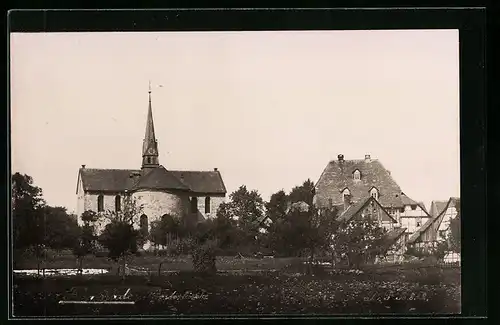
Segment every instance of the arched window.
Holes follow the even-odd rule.
[[[360,180],[360,177],[361,175],[359,170],[355,170],[353,174],[353,179],[356,180]]]
[[[116,212],[121,211],[121,199],[120,195],[116,195],[118,196],[115,196],[115,210],[118,211]]]
[[[197,197],[192,197],[191,200],[191,212],[194,213],[198,212],[198,206]]]
[[[148,234],[148,219],[147,215],[143,214],[140,218],[140,230],[141,234],[146,235]]]
[[[210,199],[210,198],[208,195],[205,199],[205,213],[210,213],[211,211],[210,202],[211,204]]]
[[[99,194],[97,200],[97,204],[98,212],[100,212],[104,211],[104,198],[102,194]]]

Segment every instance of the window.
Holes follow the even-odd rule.
[[[350,193],[349,189],[347,188],[345,189],[344,189],[342,193],[343,200],[345,203],[346,199],[349,199]]]
[[[198,208],[197,197],[192,197],[191,200],[191,212],[194,213],[198,212]]]
[[[360,172],[359,170],[355,170],[353,174],[353,179],[356,180],[360,180]]]
[[[377,200],[378,200],[378,190],[376,188],[372,188],[370,191],[370,196]]]
[[[210,197],[207,196],[205,199],[205,213],[210,213],[211,209],[210,204]]]
[[[104,198],[102,194],[100,194],[97,199],[98,211],[99,212],[105,211],[104,210]]]
[[[120,195],[117,195],[115,198],[115,210],[118,211],[116,212],[121,211],[121,199]]]
[[[147,215],[143,214],[140,218],[140,231],[142,235],[147,235],[148,233],[148,219]]]
[[[411,205],[411,209],[414,210],[416,210],[416,205]]]

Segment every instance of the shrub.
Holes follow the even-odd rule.
[[[208,241],[203,244],[198,246],[193,247],[192,252],[193,264],[195,272],[212,274],[216,273],[216,244],[212,241]]]

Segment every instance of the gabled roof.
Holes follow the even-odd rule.
[[[418,203],[404,194],[405,193],[401,193],[401,201],[403,204],[404,205],[418,205]]]
[[[432,201],[430,211],[430,215],[434,217],[440,214],[446,207],[449,201],[450,200],[444,200],[442,201]]]
[[[372,202],[379,207],[382,212],[382,214],[388,218],[394,222],[392,223],[397,223],[397,222],[380,204],[376,199],[370,196],[351,205],[345,210],[341,213],[337,219],[339,221],[348,221],[352,219],[358,213],[363,210],[366,206]]]
[[[215,193],[224,194],[226,193],[226,189],[220,173],[217,171],[170,171],[174,175],[190,188],[192,192],[201,193]]]
[[[102,169],[84,168],[80,168],[79,175],[82,181],[84,191],[91,191],[114,192],[121,192],[132,187],[135,180],[129,176],[133,173],[140,173],[140,170],[122,169]]]
[[[317,203],[321,206],[327,206],[328,199],[332,199],[333,205],[343,204],[343,199],[341,193],[342,190],[347,187],[351,193],[353,199],[358,200],[367,196],[372,186],[375,186],[379,192],[379,201],[383,207],[402,207],[401,194],[401,189],[383,165],[376,158],[369,161],[363,160],[356,160],[330,161],[324,170],[315,186],[317,199]],[[352,174],[356,169],[361,171],[361,180],[354,180]]]
[[[442,209],[438,215],[434,216],[433,216],[428,220],[414,233],[409,237],[408,241],[409,245],[414,243],[419,239],[421,235],[427,231],[430,227],[433,224],[437,222],[441,222],[445,213],[450,206],[456,206],[460,203],[458,198],[450,198],[447,202],[443,209]],[[433,203],[435,202],[437,201],[433,201]],[[457,216],[459,215],[458,213]]]
[[[218,194],[226,194],[226,189],[219,171],[168,171],[162,165],[143,174],[141,170],[123,169],[104,169],[80,168],[79,173],[79,177],[82,181],[84,191],[107,192],[123,192],[126,190],[149,189],[168,189],[187,190],[195,193]],[[134,174],[138,176],[131,176]]]
[[[132,187],[132,190],[146,189],[161,190],[189,190],[189,187],[182,182],[172,173],[166,170],[162,165],[158,167],[153,169],[141,177],[136,184]]]

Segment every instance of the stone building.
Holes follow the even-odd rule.
[[[350,205],[358,203],[372,196],[396,221],[398,226],[406,228],[406,233],[410,235],[431,218],[427,212],[424,205],[413,200],[403,193],[400,187],[393,178],[388,170],[376,159],[372,159],[370,155],[365,155],[365,159],[345,160],[343,155],[339,154],[337,160],[330,161],[323,171],[315,187],[314,204],[319,208],[337,207],[341,211],[348,209]]]
[[[149,91],[149,103],[147,115],[146,128],[142,151],[142,164],[140,169],[106,169],[88,168],[84,165],[79,169],[76,192],[78,201],[77,206],[78,224],[82,224],[81,216],[84,211],[91,210],[100,213],[107,211],[119,212],[123,210],[124,198],[129,197],[133,198],[142,209],[142,214],[140,218],[140,226],[149,230],[151,222],[169,214],[174,217],[194,217],[198,220],[215,217],[218,207],[226,198],[226,189],[220,173],[215,167],[213,171],[192,171],[170,170],[159,164],[159,157],[158,144],[155,134],[151,101],[151,91]]]

